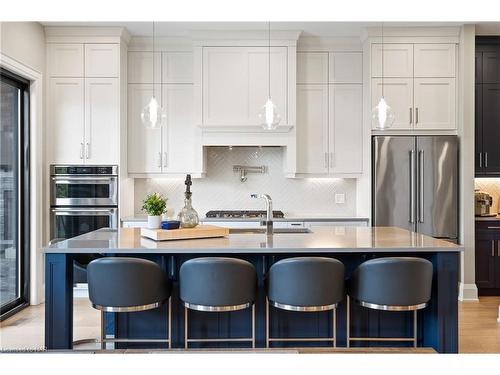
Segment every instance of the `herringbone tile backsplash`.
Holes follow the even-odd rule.
[[[492,213],[496,212],[500,212],[499,200],[500,198],[500,178],[475,178],[475,189],[478,189],[491,195],[493,199],[492,206],[490,212]]]
[[[250,198],[250,193],[267,193],[272,197],[274,210],[282,210],[287,216],[316,215],[341,216],[356,216],[356,179],[317,178],[301,179],[290,179],[285,177],[283,171],[284,150],[279,147],[233,147],[230,151],[229,147],[209,147],[207,154],[207,177],[202,179],[194,179],[192,187],[193,197],[193,206],[202,218],[210,210],[242,210],[265,209],[264,201]],[[168,206],[174,210],[176,214],[183,205],[184,179],[135,179],[135,214],[141,214],[142,202],[146,194],[157,191],[168,198]],[[267,166],[267,174],[249,174],[246,182],[242,183],[239,179],[239,173],[233,171],[233,165]],[[335,193],[345,193],[345,204],[335,204]]]

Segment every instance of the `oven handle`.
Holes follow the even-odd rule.
[[[112,215],[116,212],[116,208],[104,209],[96,209],[88,210],[90,209],[69,208],[65,208],[63,209],[59,208],[55,208],[50,210],[56,215],[91,215],[98,216],[102,213],[106,213]]]
[[[112,182],[116,181],[116,177],[72,177],[70,178],[66,177],[60,178],[62,177],[52,177],[52,180],[60,184],[71,184],[76,182],[95,183],[108,182]]]

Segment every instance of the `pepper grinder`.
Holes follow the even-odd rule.
[[[191,195],[192,197],[192,193],[190,190],[190,186],[192,185],[191,174],[187,174],[185,182],[186,187],[185,196],[185,206],[181,210],[178,215],[178,219],[182,228],[192,228],[196,227],[199,223],[199,218],[197,213],[192,206]]]

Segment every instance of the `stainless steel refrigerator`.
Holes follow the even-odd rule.
[[[372,142],[372,221],[374,226],[396,226],[438,238],[448,239],[454,241],[458,240],[458,140],[456,136],[374,136]]]

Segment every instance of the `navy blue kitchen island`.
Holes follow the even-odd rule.
[[[73,257],[78,254],[99,254],[103,256],[132,256],[155,261],[166,271],[173,282],[172,307],[172,348],[184,348],[184,308],[179,298],[178,279],[180,266],[187,260],[202,256],[236,257],[251,262],[257,270],[258,282],[256,302],[256,348],[265,348],[265,276],[271,265],[281,259],[298,256],[323,256],[336,258],[345,264],[346,278],[360,264],[369,259],[392,256],[413,256],[427,259],[433,263],[433,277],[432,296],[428,306],[418,312],[418,346],[430,347],[441,353],[458,353],[458,282],[459,256],[463,248],[448,242],[394,227],[312,227],[312,233],[275,234],[271,237],[257,233],[234,234],[221,238],[156,242],[140,236],[140,229],[99,230],[54,244],[44,249],[46,269],[45,343],[47,350],[73,349]],[[413,337],[413,316],[411,312],[377,311],[358,306],[354,302],[351,306],[351,336],[376,337]],[[234,338],[251,336],[251,309],[233,312],[213,313],[190,311],[189,338]],[[167,329],[167,305],[154,310],[129,313],[106,313],[106,333],[118,338],[165,338]],[[292,312],[271,308],[270,328],[272,337],[306,337],[323,338],[331,335],[333,320],[330,311],[316,313]],[[346,347],[346,299],[337,308],[337,347]],[[328,342],[287,342],[272,342],[272,347],[331,346]],[[189,347],[248,347],[248,343],[238,342],[226,343],[191,343]],[[351,342],[351,346],[411,346],[409,342]],[[117,348],[166,347],[164,343],[115,343]]]

